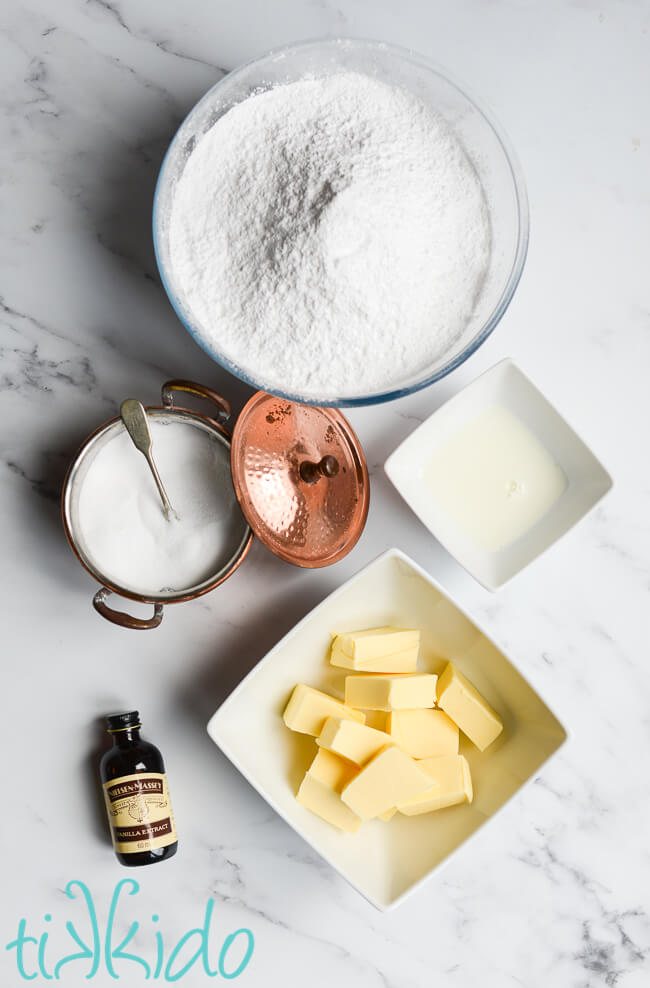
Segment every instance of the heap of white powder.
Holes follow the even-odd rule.
[[[185,591],[213,577],[233,559],[246,533],[246,523],[236,501],[227,448],[202,430],[182,422],[165,423],[149,418],[155,460],[176,514],[168,521],[163,514],[159,496],[147,464],[123,429],[100,448],[89,465],[80,490],[77,511],[79,533],[88,557],[105,578],[127,590],[148,596],[174,591]]]
[[[486,274],[490,252],[490,224],[482,186],[460,142],[445,121],[411,93],[357,73],[344,72],[329,77],[299,81],[253,95],[224,114],[198,142],[178,180],[170,218],[170,250],[174,283],[205,339],[248,376],[270,388],[314,398],[346,397],[390,389],[439,360],[465,328]]]

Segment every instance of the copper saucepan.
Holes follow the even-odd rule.
[[[62,516],[65,532],[71,547],[81,564],[103,586],[94,594],[93,605],[102,616],[113,623],[129,629],[146,630],[157,627],[162,621],[163,605],[191,600],[211,591],[230,577],[243,561],[251,546],[253,533],[245,518],[241,515],[241,534],[233,555],[220,569],[198,585],[176,592],[147,595],[134,592],[109,580],[97,567],[85,550],[75,523],[75,505],[85,473],[96,452],[125,427],[118,416],[103,424],[86,439],[76,454],[65,479],[62,494]],[[208,387],[189,381],[176,380],[166,382],[161,389],[162,406],[147,407],[147,414],[153,419],[186,423],[206,431],[223,446],[225,456],[230,459],[231,436],[222,423],[230,417],[231,411],[228,401]],[[152,617],[142,619],[112,608],[106,602],[111,593],[134,601],[153,604],[154,610]],[[191,394],[211,401],[218,408],[214,418],[174,405],[174,392]]]

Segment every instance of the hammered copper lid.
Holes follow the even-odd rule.
[[[357,542],[365,525],[369,503],[369,478],[364,454],[357,437],[344,416],[336,409],[295,404],[259,391],[248,402],[238,418],[232,438],[231,461],[234,487],[245,517],[257,537],[279,557],[298,566],[314,568],[329,565],[344,557]]]

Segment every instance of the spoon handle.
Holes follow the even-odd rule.
[[[163,506],[165,517],[169,520],[173,510],[152,456],[152,440],[145,410],[141,402],[135,399],[127,399],[120,405],[120,416],[134,445],[145,457],[155,481]]]
[[[151,451],[152,441],[146,414],[143,405],[137,399],[125,399],[120,406],[120,416],[136,448],[146,456]]]
[[[171,515],[176,513],[172,507],[150,452],[145,456],[157,486],[160,497],[163,504],[163,509],[166,519],[170,520]]]

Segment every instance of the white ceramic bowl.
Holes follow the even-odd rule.
[[[386,473],[403,498],[423,523],[458,562],[488,590],[497,590],[554,543],[593,508],[612,487],[612,478],[582,440],[536,387],[511,360],[506,359],[495,365],[440,407],[395,450],[384,464]],[[428,491],[423,480],[424,470],[434,451],[453,434],[486,409],[496,405],[507,408],[533,432],[564,472],[568,483],[565,491],[540,521],[515,541],[498,551],[490,552],[480,548],[465,535]]]
[[[472,619],[422,569],[397,549],[390,549],[331,594],[291,630],[246,677],[220,707],[208,725],[208,733],[238,769],[285,821],[376,907],[383,910],[393,907],[445,862],[531,778],[566,739],[567,733],[534,689]],[[296,803],[294,794],[317,749],[313,738],[288,731],[281,715],[295,683],[304,682],[342,698],[345,672],[326,662],[331,630],[378,626],[387,623],[421,628],[421,669],[440,673],[447,659],[453,660],[501,715],[505,730],[483,754],[463,738],[460,751],[469,759],[474,786],[474,803],[411,818],[396,814],[390,822],[369,821],[354,835],[340,832]]]

